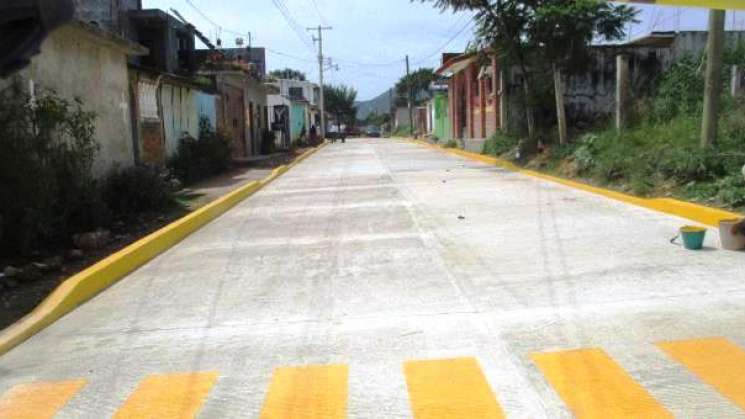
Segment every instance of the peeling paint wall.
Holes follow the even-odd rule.
[[[615,108],[616,68],[616,55],[621,52],[629,55],[632,98],[637,98],[652,94],[655,80],[677,60],[687,55],[696,55],[702,53],[706,48],[708,32],[679,32],[669,47],[597,47],[593,52],[591,65],[585,73],[568,78],[566,94],[567,116],[573,124],[592,123],[612,115]],[[745,42],[745,32],[726,32],[726,43],[731,46],[739,42]]]
[[[161,99],[165,137],[165,144],[166,158],[173,156],[176,152],[178,148],[179,140],[187,136],[198,138],[199,130],[199,118],[197,94],[197,90],[188,87],[164,83],[161,89]]]
[[[217,96],[212,94],[208,94],[203,92],[197,91],[196,95],[198,114],[199,119],[206,118],[209,122],[213,130],[217,128],[217,121],[216,104]]]
[[[80,98],[86,111],[92,111],[97,114],[95,130],[95,137],[101,147],[94,165],[94,170],[99,176],[115,166],[129,166],[134,164],[128,76],[126,51],[77,26],[66,25],[51,34],[42,45],[40,54],[34,57],[30,66],[20,74],[25,78],[31,80],[37,93],[45,89],[51,89],[67,99]]]

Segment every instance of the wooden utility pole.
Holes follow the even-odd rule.
[[[616,116],[615,121],[616,129],[620,131],[624,129],[628,120],[628,108],[630,92],[629,58],[629,56],[625,54],[620,54],[616,56],[617,77],[616,84]]]
[[[559,143],[563,145],[568,142],[568,133],[565,104],[564,99],[564,84],[561,70],[555,63],[553,66],[553,74],[555,90],[555,94],[557,114],[557,120],[559,139]]]
[[[317,31],[318,34],[317,39],[314,35],[313,39],[318,42],[318,51],[319,71],[320,93],[319,101],[321,116],[321,120],[320,135],[323,142],[326,137],[326,117],[325,110],[324,77],[324,66],[323,43],[323,30],[332,30],[332,27],[324,27],[319,25],[317,28],[307,28],[308,31]]]
[[[413,102],[413,84],[410,75],[410,68],[409,57],[410,56],[406,55],[406,69],[408,89],[408,108],[410,127],[410,135],[412,136],[414,135]]]
[[[716,143],[722,87],[722,74],[724,39],[726,15],[726,11],[711,9],[709,17],[709,22],[707,50],[707,59],[705,91],[702,128],[701,137],[701,147],[707,147]]]

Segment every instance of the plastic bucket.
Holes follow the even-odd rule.
[[[680,235],[682,238],[684,247],[689,250],[700,250],[702,249],[707,230],[705,228],[693,226],[685,226],[680,229]]]
[[[745,235],[737,234],[732,234],[732,228],[742,220],[732,219],[730,220],[722,220],[719,225],[719,232],[721,248],[725,250],[735,251],[745,249]]]

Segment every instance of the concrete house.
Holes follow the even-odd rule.
[[[112,168],[130,166],[135,163],[135,147],[130,112],[129,82],[127,64],[130,57],[144,56],[149,52],[146,48],[102,27],[78,19],[53,32],[41,46],[41,51],[20,74],[27,84],[32,97],[46,90],[51,90],[68,99],[80,98],[86,111],[96,112],[95,138],[99,141],[100,149],[93,168],[97,175],[102,175]]]
[[[442,66],[435,73],[448,79],[448,111],[452,138],[462,140],[465,148],[470,151],[481,152],[485,140],[502,127],[505,121],[503,116],[504,102],[502,72],[497,60],[494,56],[488,59],[483,59],[483,54],[476,53],[456,54],[443,54]]]
[[[268,104],[270,108],[269,117],[270,122],[281,147],[288,147],[293,142],[299,140],[304,129],[306,136],[312,126],[320,126],[321,121],[319,108],[320,100],[320,87],[313,82],[287,79],[281,79],[268,83],[275,88],[277,93],[268,96]]]

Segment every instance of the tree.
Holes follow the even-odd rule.
[[[541,56],[550,64],[553,75],[560,143],[564,145],[567,141],[567,124],[564,103],[564,75],[583,70],[591,60],[589,48],[593,41],[614,41],[624,38],[626,24],[635,20],[637,10],[624,5],[616,6],[601,0],[545,0],[536,2],[534,22],[530,31],[531,37],[541,50]]]
[[[353,125],[356,123],[357,111],[355,104],[357,96],[357,91],[352,87],[344,85],[337,86],[324,86],[324,96],[326,111],[334,115],[336,124],[340,127],[342,124],[349,125]]]
[[[285,79],[302,81],[306,81],[307,78],[305,73],[301,72],[301,71],[289,68],[284,69],[271,71],[268,76],[275,79]]]
[[[529,141],[526,146],[528,152],[536,150],[534,111],[537,99],[534,88],[542,67],[548,64],[553,67],[555,86],[557,90],[557,110],[563,109],[563,99],[561,70],[569,70],[588,57],[590,44],[595,38],[616,39],[623,34],[624,25],[634,19],[636,10],[626,5],[613,5],[601,0],[418,0],[432,3],[443,10],[450,9],[457,11],[474,11],[477,24],[476,43],[479,49],[497,53],[504,64],[517,66],[522,73],[522,81]]]
[[[396,106],[405,106],[408,102],[410,87],[414,102],[414,106],[423,94],[429,91],[431,83],[439,79],[432,68],[421,68],[408,75],[404,75],[396,84],[395,88],[396,96]]]

